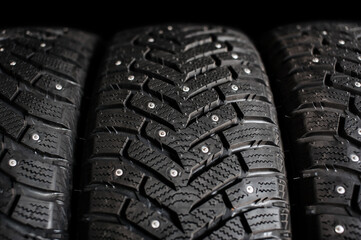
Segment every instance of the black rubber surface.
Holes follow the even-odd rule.
[[[219,27],[195,26],[161,26],[133,30],[119,33],[109,49],[97,90],[93,123],[88,140],[89,151],[82,171],[89,174],[85,177],[83,197],[80,205],[84,208],[79,237],[83,239],[282,239],[290,239],[288,197],[282,148],[272,96],[264,69],[256,50],[247,38],[241,33]]]
[[[267,39],[269,60],[275,80],[275,94],[283,105],[284,122],[283,129],[289,135],[291,154],[289,164],[293,170],[289,177],[295,179],[290,183],[294,191],[292,195],[295,204],[293,213],[294,239],[361,239],[361,197],[360,193],[361,153],[360,149],[361,143],[361,48],[360,43],[361,25],[351,24],[336,24],[316,23],[282,27],[275,30]]]
[[[94,36],[77,31],[62,29],[31,28],[3,30],[0,34],[0,239],[12,240],[27,239],[66,239],[68,225],[73,156],[79,110],[87,70],[96,40]]]

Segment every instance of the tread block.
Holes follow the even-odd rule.
[[[91,145],[90,152],[90,156],[95,156],[112,155],[117,154],[121,155],[126,144],[128,140],[128,137],[116,134],[110,133],[98,133],[92,136],[90,147]]]
[[[188,80],[185,84],[190,88],[189,95],[190,96],[194,95],[209,88],[213,87],[232,80],[231,72],[225,67],[223,68],[218,68],[212,71],[210,71],[201,75],[196,78],[192,78]]]
[[[151,211],[143,204],[132,199],[129,205],[126,210],[126,214],[129,221],[135,223],[149,233],[149,234],[161,239],[170,238],[168,239],[176,238],[176,236],[180,234],[180,231],[164,217],[163,217],[158,213]],[[154,230],[151,224],[155,221],[158,221],[159,227]]]
[[[230,102],[234,102],[242,100],[252,99],[259,98],[267,102],[271,102],[272,97],[270,92],[265,85],[254,81],[248,80],[238,80],[234,81],[230,82],[232,83],[227,83],[220,86],[219,87],[225,97],[226,101]],[[233,85],[237,87],[235,91],[232,87]]]
[[[205,238],[205,239],[210,240],[218,240],[216,239],[223,240],[230,239],[239,240],[244,239],[245,231],[242,225],[240,217],[236,217],[226,222],[226,224],[219,229],[213,232],[212,234]]]
[[[23,143],[29,147],[40,152],[41,153],[56,157],[63,158],[71,161],[73,153],[73,139],[67,131],[44,125],[43,126],[39,125],[34,125],[30,127],[26,132],[23,138],[21,139],[21,143]],[[39,136],[39,140],[34,140],[37,139],[37,135]]]
[[[356,141],[361,141],[361,135],[358,133],[361,132],[361,121],[359,117],[351,114],[347,115],[347,116],[345,120],[344,129],[346,136]]]
[[[92,222],[89,227],[89,230],[88,235],[86,239],[93,240],[105,239],[114,240],[118,239],[131,240],[139,240],[144,239],[132,232],[124,226],[116,224],[105,223],[99,222]]]
[[[293,119],[292,118],[292,123],[296,126],[301,126],[297,129],[294,129],[293,131],[296,137],[306,137],[311,135],[317,133],[327,132],[336,134],[340,121],[341,114],[339,112],[335,112],[326,110],[307,110],[303,112],[296,113]]]
[[[132,166],[120,160],[108,159],[101,159],[99,160],[93,160],[90,166],[91,171],[90,180],[90,184],[98,183],[117,184],[138,190],[142,180],[144,176],[144,174]],[[117,170],[122,170],[121,174],[117,174]]]
[[[30,186],[45,190],[61,192],[65,192],[68,186],[66,185],[70,184],[70,176],[69,169],[55,165],[51,162],[46,162],[45,160],[31,152],[27,151],[14,144],[12,148],[8,148],[7,152],[3,158],[1,163],[0,168],[14,178],[18,182]],[[16,160],[16,166],[10,166],[9,163],[10,160]]]
[[[278,148],[276,147],[266,146],[268,147],[257,148],[241,151],[240,154],[250,171],[251,171],[259,169],[272,169],[278,172],[283,172],[285,171],[284,166],[284,155],[282,151]]]
[[[64,105],[58,102],[57,103],[49,99],[42,97],[36,95],[30,92],[26,91],[21,91],[14,101],[18,105],[27,111],[28,114],[50,121],[58,124],[63,126],[68,129],[73,129],[75,124],[75,117],[71,114],[75,109],[71,106]]]
[[[330,82],[331,82],[333,87],[339,89],[350,92],[350,93],[359,94],[357,95],[361,94],[361,89],[354,84],[356,84],[360,81],[358,78],[352,77],[348,75],[340,74],[332,74],[330,78]]]
[[[281,208],[268,208],[266,209],[255,209],[245,213],[245,217],[252,232],[253,233],[264,232],[266,228],[267,229],[283,229],[286,227],[283,225],[288,225],[289,223],[289,213],[287,209]],[[264,224],[266,224],[267,228],[264,227]]]
[[[358,78],[361,78],[361,71],[358,64],[351,62],[347,61],[343,60],[345,61],[338,62],[338,65],[341,71],[346,74],[352,76],[354,76]]]
[[[315,171],[310,173],[311,177],[306,176],[309,174],[304,173],[304,177],[308,177],[302,181],[302,188],[304,192],[306,188],[307,189],[311,189],[307,191],[313,194],[306,195],[304,200],[308,205],[319,204],[332,204],[350,206],[353,197],[356,181],[358,185],[359,184],[357,179],[356,179],[351,176],[343,176],[340,174],[332,173],[328,173],[326,179],[324,173]],[[319,176],[313,176],[317,174]]]
[[[345,216],[339,216],[335,217],[334,215],[323,214],[319,215],[315,221],[318,223],[319,229],[318,235],[319,239],[331,238],[336,240],[347,239],[356,239],[360,238],[361,234],[361,230],[360,226],[361,222],[359,218],[355,217]],[[344,229],[344,233],[340,234],[336,233],[335,230],[336,226],[342,226]]]
[[[119,72],[115,73],[104,76],[101,80],[99,90],[102,91],[109,89],[119,89],[123,88],[136,89],[141,89],[144,85],[146,82],[148,78],[146,75],[132,72],[131,73],[127,72]],[[133,80],[128,80],[131,79]]]
[[[16,81],[6,75],[0,73],[0,95],[4,97],[9,100],[12,100],[18,91],[18,85]]]
[[[30,225],[34,227],[45,229],[61,229],[65,227],[59,224],[66,224],[61,222],[61,217],[64,217],[62,213],[63,209],[54,210],[54,208],[61,208],[54,203],[45,201],[38,200],[25,196],[21,196],[12,214],[12,218],[20,222]]]
[[[82,89],[80,86],[73,83],[63,78],[53,75],[48,74],[44,74],[39,77],[39,79],[35,82],[35,86],[39,88],[44,92],[50,93],[58,97],[62,98],[66,100],[66,102],[79,106],[81,99],[82,94]]]
[[[158,152],[146,145],[139,141],[132,141],[127,149],[127,153],[130,158],[150,168],[151,170],[156,172],[166,178],[172,181],[173,179],[169,174],[170,169],[181,169],[178,163],[171,158],[164,154]]]
[[[19,112],[14,110],[14,109],[4,102],[0,100],[0,129],[4,132],[8,134],[12,137],[16,139],[17,139],[26,127],[27,124],[25,120],[23,115]]]
[[[99,129],[104,129],[108,131],[114,130],[116,133],[116,129],[123,129],[130,132],[140,133],[141,128],[144,123],[145,119],[137,114],[134,113],[128,110],[120,110],[107,109],[103,110],[99,110],[97,113],[96,120],[96,128]]]
[[[207,225],[213,225],[217,223],[222,217],[226,211],[226,207],[220,194],[219,194],[209,200],[199,207],[190,212],[190,214],[184,214],[180,213],[179,216],[180,220],[183,224],[185,231],[189,232],[194,235],[198,229],[202,229]]]
[[[122,194],[112,191],[99,190],[95,190],[90,193],[89,213],[103,213],[119,215],[121,210],[124,205],[125,201],[126,198]]]
[[[236,126],[228,129],[223,132],[223,133],[229,144],[232,151],[236,151],[243,148],[247,146],[254,146],[256,147],[260,145],[269,144],[279,146],[280,142],[280,137],[278,133],[278,128],[273,125],[269,125],[253,123],[245,123],[243,124],[241,123]]]
[[[239,183],[226,190],[226,192],[232,204],[233,208],[238,209],[243,208],[247,208],[251,204],[256,204],[263,199],[282,200],[286,200],[287,196],[287,188],[285,180],[283,179],[272,176],[268,176],[266,177],[255,177],[245,178]]]
[[[167,66],[163,66],[162,68],[159,68],[157,63],[152,62],[144,60],[139,60],[135,62],[134,67],[136,71],[139,71],[149,76],[160,79],[164,79],[164,80],[173,84],[177,82],[184,82],[185,80],[183,75],[177,71],[172,68]]]
[[[13,56],[7,56],[6,58],[0,57],[0,66],[12,76],[21,80],[25,82],[32,83],[34,82],[39,75],[40,74],[40,70],[34,66]]]
[[[196,59],[193,60],[185,63],[180,66],[179,67],[182,72],[186,73],[186,79],[190,79],[191,77],[195,77],[200,74],[207,72],[213,69],[216,69],[216,63],[214,59],[212,57],[208,56],[206,57],[204,57]]]
[[[130,91],[121,89],[116,89],[118,90],[105,91],[100,93],[99,95],[99,99],[98,101],[99,107],[103,108],[112,107],[124,107],[126,103],[127,99],[129,99],[130,95],[131,95]]]
[[[346,145],[341,142],[335,141],[318,141],[305,144],[307,145],[300,146],[300,152],[303,152],[305,161],[304,163],[306,168],[313,168],[317,166],[338,166],[344,168],[354,169],[360,171],[361,171],[361,166],[358,161],[354,161],[356,160],[355,156],[360,158],[361,151],[354,145]]]
[[[53,56],[48,55],[41,53],[36,53],[31,57],[31,61],[35,62],[37,64],[42,66],[43,68],[58,72],[61,74],[63,74],[67,77],[68,77],[75,82],[82,84],[83,84],[85,72],[80,68],[72,63],[66,62],[60,59]]]
[[[242,173],[242,170],[237,158],[234,154],[232,156],[225,158],[221,163],[216,165],[208,171],[200,175],[196,180],[189,184],[190,187],[195,189],[198,194],[202,198],[209,194],[214,194],[217,190],[221,188],[225,185],[232,182],[241,177]]]
[[[130,103],[132,107],[137,109],[137,110],[142,112],[146,115],[150,115],[158,119],[163,123],[163,122],[167,122],[173,123],[170,125],[181,124],[182,122],[182,118],[184,119],[182,114],[171,106],[158,100],[145,95],[137,94],[136,94],[130,99]],[[150,103],[154,103],[155,107],[152,109],[147,105]]]
[[[259,101],[241,101],[243,102],[238,102],[236,103],[240,110],[241,110],[243,117],[243,119],[248,120],[261,120],[270,121],[273,123],[277,123],[277,117],[275,113],[275,107],[271,104]]]
[[[292,109],[300,108],[304,105],[317,104],[321,102],[323,106],[328,107],[333,107],[347,109],[349,102],[350,97],[350,93],[343,91],[335,89],[331,89],[320,87],[314,87],[310,89],[303,89],[298,92],[294,98]]]

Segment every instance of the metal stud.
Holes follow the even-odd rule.
[[[4,52],[5,49],[1,47],[0,50],[0,52]]]
[[[343,226],[341,225],[336,225],[335,227],[335,231],[337,234],[341,234],[344,233],[345,230]]]
[[[32,138],[34,141],[38,141],[40,138],[40,136],[36,133],[35,132],[32,136]]]
[[[61,91],[63,88],[64,87],[60,84],[56,84],[55,86],[56,90]]]
[[[212,121],[217,122],[219,121],[219,117],[216,115],[212,115],[211,117]]]
[[[361,56],[358,56],[357,59],[361,61]]]
[[[14,61],[10,62],[11,67],[12,66],[15,66],[17,64],[15,63],[17,62]]]
[[[235,91],[239,90],[238,89],[238,86],[234,85],[231,85],[231,89]]]
[[[231,55],[233,59],[238,59],[239,57],[236,53],[232,53],[232,55]]]
[[[170,32],[171,30],[172,32],[173,28],[172,26],[168,26],[167,28]]]
[[[187,86],[183,86],[182,89],[184,92],[189,92],[190,90],[191,89]]]
[[[158,133],[160,137],[165,137],[167,135],[166,131],[162,130],[161,129]]]
[[[123,175],[123,170],[121,169],[116,169],[115,174],[115,175],[119,177]]]
[[[154,38],[150,38],[149,37],[148,42],[153,43],[155,41]]]
[[[312,59],[312,62],[317,63],[319,62],[319,58],[316,58],[316,57]]]
[[[203,153],[208,153],[209,152],[209,148],[207,146],[203,146],[202,145],[201,150]]]
[[[358,134],[361,135],[361,128],[358,128]]]
[[[217,49],[221,48],[223,46],[219,43],[216,43],[215,46]]]
[[[14,159],[10,159],[8,163],[9,163],[9,166],[14,167],[17,165],[17,161]]]
[[[252,71],[248,68],[245,68],[244,71],[246,74],[250,74],[251,72]]]
[[[346,44],[345,43],[345,41],[343,40],[339,40],[338,43],[342,45]]]
[[[41,43],[40,46],[41,47],[43,48],[46,47],[46,43]]]
[[[133,81],[135,79],[134,75],[129,75],[128,78],[129,81]]]
[[[252,186],[248,186],[247,185],[246,190],[248,193],[253,193],[254,192],[254,188]]]
[[[341,194],[342,195],[346,192],[345,188],[342,186],[337,186],[336,189],[337,193]]]
[[[164,33],[163,30],[159,30],[158,32],[159,34],[163,34]]]
[[[156,229],[160,227],[160,222],[157,220],[153,220],[151,223],[152,228]]]
[[[358,162],[359,161],[359,157],[355,154],[351,154],[350,157],[353,162]]]
[[[322,35],[327,35],[328,34],[327,31],[322,31]]]
[[[173,177],[177,177],[178,175],[178,171],[175,169],[171,169],[170,172],[170,176]]]
[[[148,108],[153,109],[154,109],[156,105],[154,104],[156,103],[150,102],[148,104]]]
[[[355,86],[359,88],[360,86],[361,88],[361,83],[356,81],[354,84]]]
[[[116,67],[117,66],[121,65],[122,62],[119,60],[115,62]]]

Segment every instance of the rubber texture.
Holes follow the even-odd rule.
[[[73,153],[75,144],[80,103],[87,71],[94,47],[97,41],[95,37],[78,31],[66,29],[31,28],[3,30],[0,34],[0,239],[8,240],[35,239],[68,239],[69,204],[72,178]]]
[[[313,23],[281,27],[272,32],[265,41],[268,46],[268,53],[272,76],[275,80],[275,96],[283,106],[284,121],[283,130],[287,132],[291,153],[290,157],[286,162],[291,166],[289,170],[290,185],[294,190],[291,196],[291,203],[295,205],[292,213],[295,239],[361,239],[361,203],[360,182],[361,164],[359,160],[361,156],[360,148],[361,144],[361,84],[361,48],[360,43],[361,25],[336,23]]]
[[[94,117],[87,144],[89,150],[83,167],[84,185],[81,203],[83,213],[79,237],[87,239],[290,239],[288,194],[282,147],[274,104],[267,77],[258,54],[251,42],[241,33],[221,27],[177,25],[173,26],[161,26],[130,30],[118,34],[110,47],[98,82]]]

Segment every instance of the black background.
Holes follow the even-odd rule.
[[[357,1],[292,1],[283,2],[279,1],[259,1],[251,0],[245,1],[241,0],[237,1],[216,0],[208,1],[171,1],[147,1],[127,0],[109,1],[103,0],[95,2],[59,1],[32,1],[22,2],[1,0],[0,5],[0,26],[4,28],[19,26],[66,26],[86,30],[97,34],[108,40],[115,32],[135,27],[163,23],[204,23],[230,26],[241,30],[257,41],[268,30],[280,25],[298,22],[323,20],[356,21],[361,21],[361,10]]]

